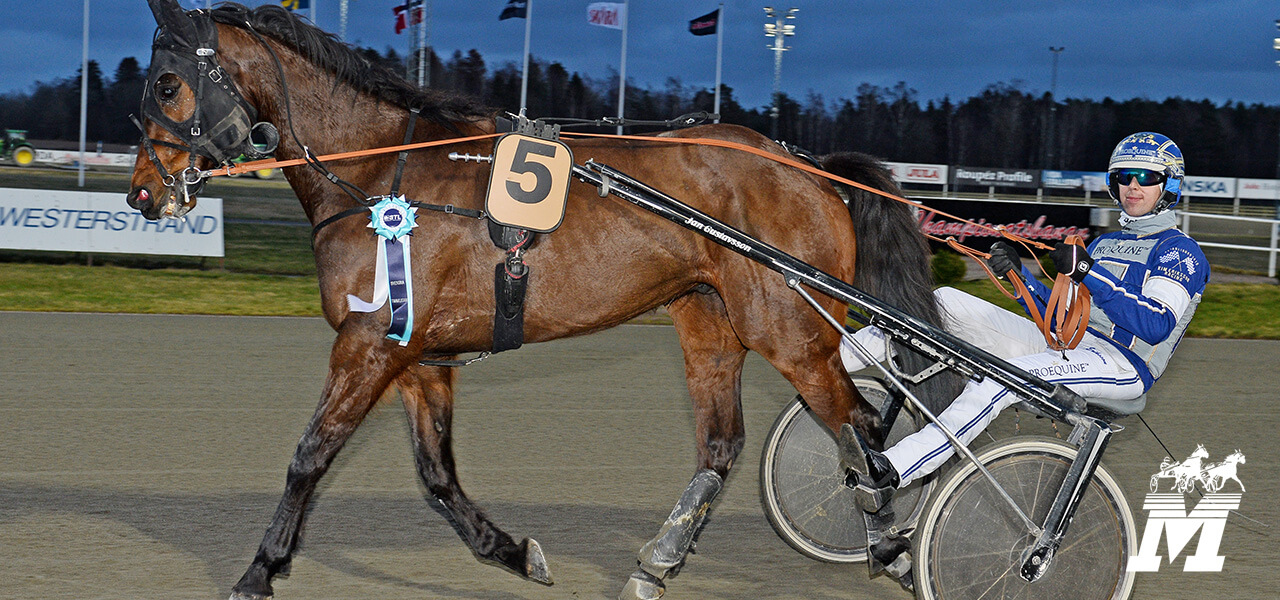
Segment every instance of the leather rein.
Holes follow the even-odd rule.
[[[1089,322],[1090,296],[1086,287],[1061,274],[1055,277],[1052,292],[1042,313],[1036,297],[1025,284],[1017,269],[998,276],[984,263],[990,254],[962,245],[953,237],[941,238],[923,233],[929,239],[946,245],[978,263],[998,289],[1008,298],[1022,302],[1044,336],[1049,349],[1060,350],[1075,348],[1083,338]],[[290,117],[290,132],[297,144],[304,149],[304,158],[285,160],[266,159],[219,167],[199,173],[200,182],[211,177],[236,175],[261,169],[283,168],[307,164],[340,187],[357,202],[358,206],[335,214],[321,221],[313,228],[312,239],[324,227],[343,218],[364,212],[370,204],[368,195],[354,185],[340,179],[324,166],[324,161],[335,161],[391,153],[400,153],[394,187],[398,187],[406,156],[409,151],[496,138],[504,133],[484,134],[409,144],[418,112],[413,110],[403,145],[336,153],[317,156],[296,137]],[[1033,249],[1052,250],[1047,245],[1012,234],[1003,227],[980,224],[840,176],[802,162],[758,148],[731,141],[705,138],[683,138],[585,133],[562,131],[561,135],[567,137],[615,139],[719,147],[750,153],[806,172],[819,177],[871,193],[989,231],[1024,247],[1035,257]],[[455,213],[474,218],[484,218],[484,212],[447,205],[432,205],[414,201],[413,205],[450,214]],[[286,113],[290,111],[287,84],[281,63],[265,40],[250,29],[274,59],[283,85]],[[1084,247],[1083,240],[1078,236],[1069,236],[1065,242]],[[681,117],[664,123],[689,124],[691,119]],[[1012,293],[998,280],[1005,277],[1015,289]],[[1041,266],[1041,272],[1048,278],[1048,274]]]

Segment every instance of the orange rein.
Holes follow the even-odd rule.
[[[1016,270],[1005,275],[1015,288],[1014,294],[1007,290],[985,263],[990,254],[962,245],[952,237],[944,239],[925,234],[928,238],[946,245],[974,260],[987,272],[989,278],[1007,298],[1023,301],[1050,348],[1057,350],[1075,348],[1083,337],[1089,320],[1090,298],[1088,290],[1062,274],[1058,275],[1044,313],[1040,315],[1033,296]],[[853,187],[964,223],[986,229],[1021,245],[1034,255],[1031,247],[1047,250],[1053,249],[1044,244],[1017,236],[1000,227],[976,223],[814,167],[762,149],[731,141],[703,138],[687,138],[562,132],[562,136],[571,137],[616,139],[720,147],[743,151],[846,185]],[[498,137],[504,133],[495,133],[331,154],[314,157],[319,161],[340,160],[462,143]],[[307,164],[307,159],[278,160],[267,159],[201,172],[206,177],[236,175],[262,169],[282,168]],[[1070,236],[1064,241],[1084,247],[1079,236]]]

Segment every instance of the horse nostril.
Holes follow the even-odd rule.
[[[150,194],[147,188],[142,187],[137,189],[126,198],[127,202],[130,207],[139,210],[143,210],[150,205]]]

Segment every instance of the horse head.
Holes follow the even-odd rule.
[[[1233,453],[1227,456],[1224,460],[1224,462],[1232,462],[1242,464],[1246,464],[1245,455],[1237,448]]]
[[[184,11],[175,0],[148,0],[157,24],[152,46],[152,57],[140,109],[146,124],[133,117],[143,136],[126,202],[150,220],[162,217],[178,218],[193,209],[205,179],[202,171],[218,164],[227,164],[242,155],[257,158],[273,152],[279,136],[270,124],[256,123],[257,111],[241,94],[232,78],[218,62],[218,31],[212,15],[206,11]],[[250,135],[257,132],[267,141],[265,152],[255,148]]]
[[[1207,451],[1202,444],[1198,444],[1196,450],[1188,458],[1197,458],[1206,459],[1210,456]]]

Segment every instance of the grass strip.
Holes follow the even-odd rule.
[[[111,266],[53,265],[0,263],[0,310],[16,311],[249,315],[292,316],[320,316],[319,288],[314,277],[248,274],[180,269],[141,270]]]
[[[98,266],[0,263],[0,311],[96,312],[300,316],[320,315],[318,287],[314,276],[284,276],[187,269],[134,269],[111,266]],[[1209,285],[1188,333],[1192,337],[1248,339],[1280,339],[1280,286],[1250,283],[1225,283]],[[1002,295],[984,279],[954,284],[957,288],[1021,314],[1020,306]],[[645,316],[647,323],[670,323],[669,318],[662,310]]]

